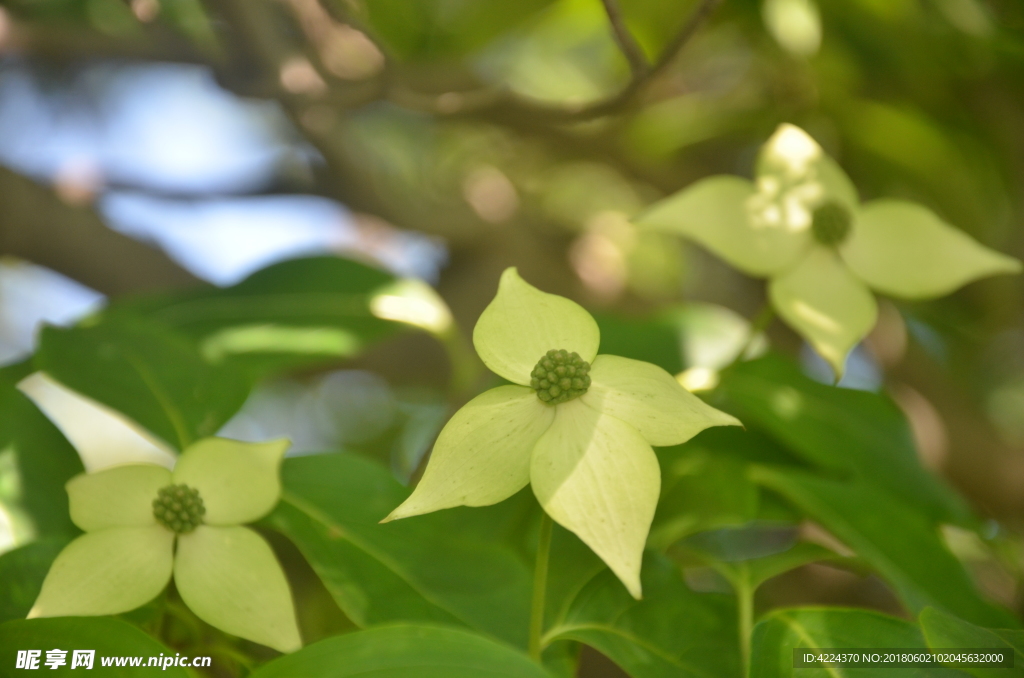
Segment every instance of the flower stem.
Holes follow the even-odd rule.
[[[751,585],[748,568],[743,563],[742,570],[733,582],[735,592],[737,597],[739,642],[743,673],[744,678],[749,675],[754,606],[754,589]]]
[[[539,531],[538,546],[535,566],[529,635],[529,655],[536,661],[540,661],[542,652],[541,639],[543,631],[547,584],[548,567],[552,534],[553,522],[546,512],[542,512],[541,522]]]
[[[775,315],[774,309],[770,303],[765,303],[750,323],[750,327],[745,342],[731,363],[727,366],[731,368],[742,361],[759,335],[764,332],[774,319]]]

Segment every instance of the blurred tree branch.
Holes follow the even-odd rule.
[[[613,35],[623,54],[629,63],[634,78],[642,77],[650,66],[642,49],[626,25],[624,18],[616,0],[601,0],[611,25]]]
[[[68,205],[47,188],[0,166],[0,193],[5,207],[0,212],[0,254],[11,255],[51,268],[105,294],[114,296],[131,292],[198,285],[200,281],[173,261],[161,251],[108,228],[92,208]]]

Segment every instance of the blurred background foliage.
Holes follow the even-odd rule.
[[[1009,276],[978,282],[948,298],[926,303],[884,303],[877,327],[851,357],[840,391],[813,383],[830,379],[823,363],[777,322],[747,348],[775,355],[720,373],[741,350],[764,289],[693,245],[633,228],[628,219],[654,200],[715,172],[749,175],[756,150],[781,121],[800,125],[846,168],[865,200],[886,195],[919,201],[990,248],[1024,257],[1024,4],[1010,0],[526,0],[5,0],[0,6],[0,395],[0,551],[33,543],[4,566],[29,571],[72,534],[61,486],[80,468],[62,436],[12,386],[36,368],[128,414],[174,444],[215,432],[250,440],[288,434],[298,454],[344,449],[377,458],[408,485],[449,413],[488,384],[467,339],[506,265],[542,289],[575,298],[599,316],[605,351],[656,362],[746,421],[748,432],[708,432],[682,448],[661,451],[666,485],[650,543],[684,565],[691,589],[749,596],[759,613],[784,604],[844,604],[907,615],[934,604],[982,626],[1010,626],[1004,609],[1022,610],[1020,536],[1024,523],[1024,280]],[[307,634],[319,638],[363,623],[345,602],[346,578],[332,580],[286,510],[269,519],[299,546],[275,542],[293,576]],[[529,501],[518,497],[459,528],[488,535],[487,520],[498,520],[528,563]],[[565,646],[585,642],[632,670],[613,642],[565,631]],[[170,422],[145,373],[164,384],[186,418]],[[597,653],[583,655],[583,675],[616,675]],[[901,524],[914,548],[888,533],[880,512]],[[780,636],[781,613],[769,619],[755,643]],[[664,587],[686,600],[691,590],[666,580]],[[786,552],[784,563],[755,558]],[[929,531],[944,524],[945,545]]]

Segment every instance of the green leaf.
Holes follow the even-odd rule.
[[[966,619],[982,624],[1011,626],[1017,624],[1010,613],[987,602],[979,595],[961,564],[944,546],[934,525],[920,512],[864,482],[845,482],[821,478],[803,472],[756,466],[752,471],[754,480],[783,495],[830,531],[878,571],[894,588],[906,606],[915,614],[927,606],[937,606],[951,611]]]
[[[751,645],[752,657],[750,678],[789,678],[794,675],[809,678],[857,678],[864,675],[864,669],[838,668],[819,668],[793,669],[793,648],[927,648],[919,628],[911,623],[873,611],[833,608],[811,609],[778,609],[768,615],[755,626]],[[872,678],[952,678],[965,675],[956,671],[939,668],[913,668],[879,667],[868,672]]]
[[[43,330],[35,360],[35,366],[70,388],[120,412],[177,448],[182,449],[196,439],[212,435],[240,408],[248,394],[248,384],[240,373],[226,366],[213,366],[204,361],[187,340],[156,324],[135,319],[122,318],[94,326],[65,329],[49,327]]]
[[[80,675],[82,667],[71,670],[72,650],[95,650],[93,669],[105,676],[117,678],[135,678],[145,672],[133,667],[103,667],[102,658],[123,657],[141,658],[142,666],[146,666],[150,658],[158,659],[161,655],[174,657],[175,653],[135,627],[120,620],[101,617],[63,617],[48,619],[12,620],[0,625],[0,664],[6,671],[15,668],[18,650],[42,649],[39,665],[46,675]],[[66,665],[54,670],[44,665],[47,651],[55,648],[67,650]],[[169,666],[165,669],[161,666],[159,675],[171,678],[190,678],[190,672],[184,668]],[[150,667],[148,673],[158,670]]]
[[[751,587],[755,589],[768,580],[798,567],[815,562],[840,560],[844,558],[830,550],[816,544],[804,542],[798,544],[783,552],[747,561],[742,564]]]
[[[587,644],[603,653],[634,678],[682,678],[693,676],[724,678],[740,675],[737,645],[735,606],[730,597],[714,594],[698,594],[690,590],[682,580],[677,568],[662,556],[649,551],[645,555],[642,576],[645,598],[639,601],[632,599],[609,571],[600,572],[575,597],[564,614],[545,634],[545,643],[563,640],[573,640]]]
[[[83,465],[76,451],[48,418],[23,394],[15,386],[20,380],[32,372],[31,364],[26,362],[0,368],[0,453],[13,452],[16,471],[15,477],[4,477],[5,484],[11,483],[12,496],[1,497],[2,501],[19,507],[29,516],[38,535],[51,535],[72,536],[79,532],[71,521],[68,509],[68,498],[64,485],[71,478],[83,471]]]
[[[998,678],[1008,676],[1024,676],[1024,631],[1013,629],[987,629],[970,623],[934,608],[925,608],[920,615],[919,620],[923,632],[929,646],[934,649],[951,648],[993,648],[1006,649],[1014,654],[1014,666],[1012,670],[1003,668],[968,667],[961,670],[979,678]]]
[[[123,313],[145,315],[188,336],[208,357],[232,363],[255,377],[300,366],[320,364],[356,354],[365,346],[400,331],[406,325],[376,317],[371,308],[375,292],[395,283],[394,275],[345,258],[324,256],[289,260],[262,269],[234,286],[148,296],[115,303],[109,313],[114,316]]]
[[[349,453],[287,458],[281,470],[284,490],[281,504],[267,521],[287,535],[299,548],[347,616],[360,626],[407,620],[466,625],[525,648],[530,580],[526,567],[510,549],[497,543],[463,537],[456,511],[441,512],[381,525],[377,523],[408,496],[408,490],[400,486],[384,468]]]
[[[796,365],[778,356],[768,357],[740,364],[723,373],[720,390],[737,409],[736,413],[748,426],[756,424],[794,452],[819,468],[860,479],[892,494],[924,511],[935,521],[964,524],[972,521],[970,512],[963,500],[921,466],[917,457],[912,434],[904,416],[888,397],[867,392],[833,388],[813,381],[801,374]]]
[[[747,522],[756,517],[759,500],[759,488],[747,478],[745,461],[711,452],[703,448],[686,446],[686,453],[680,455],[675,449],[658,452],[662,467],[662,490],[649,541],[652,547],[665,548],[682,538],[694,533]]]
[[[463,630],[436,626],[403,624],[375,628],[330,638],[313,644],[293,654],[276,659],[250,674],[250,678],[347,678],[365,677],[384,678],[551,678],[544,670],[524,655],[505,645]]]
[[[52,563],[67,542],[60,539],[46,539],[23,546],[0,555],[0,622],[25,618],[39,594],[44,579]]]

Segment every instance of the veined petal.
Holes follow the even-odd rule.
[[[682,235],[694,240],[733,266],[751,275],[763,277],[788,267],[805,252],[810,243],[807,228],[791,228],[782,220],[783,212],[772,201],[775,197],[766,198],[758,194],[751,181],[733,176],[717,176],[704,179],[657,203],[633,221],[639,226]]]
[[[116,527],[88,533],[78,537],[62,550],[52,565],[44,581],[41,591],[28,617],[38,617],[111,615],[130,611],[152,600],[166,587],[172,573],[174,533],[155,525],[147,527]]]
[[[531,372],[548,350],[559,349],[578,353],[586,362],[591,362],[597,354],[600,338],[598,327],[591,315],[576,303],[563,297],[543,292],[525,282],[514,268],[507,268],[501,276],[497,295],[482,313],[474,329],[473,340],[477,352],[489,369],[508,380],[521,385],[529,385]]]
[[[795,212],[790,219],[798,218],[795,213],[801,208],[812,208],[826,201],[837,201],[851,211],[856,209],[859,203],[857,191],[850,179],[834,160],[830,158],[813,138],[797,126],[783,122],[760,150],[756,168],[758,188],[775,194]]]
[[[159,490],[171,483],[171,473],[165,467],[149,464],[135,464],[116,467],[93,473],[78,474],[66,483],[71,520],[80,528],[88,532],[105,528],[156,525],[152,504]]]
[[[841,255],[853,272],[872,288],[884,294],[911,299],[928,298],[942,296],[976,279],[996,274],[1021,272],[1021,261],[984,247],[959,230],[945,223],[935,214],[923,206],[897,200],[878,200],[866,204],[857,214],[851,236],[840,248]]]
[[[509,385],[491,389],[473,399],[457,412],[441,431],[422,478],[410,497],[391,513],[384,521],[389,521],[461,505],[474,506],[490,505],[502,501],[521,489],[529,482],[531,453],[537,441],[553,421],[556,408],[542,403],[531,388]]]
[[[228,633],[265,645],[283,652],[291,652],[301,648],[301,643],[290,590],[283,571],[266,541],[251,529],[239,526],[219,527],[201,525],[192,532],[179,537],[177,553],[174,560],[174,574],[176,586],[183,600],[196,615],[208,623]]]
[[[816,351],[832,366],[837,378],[841,378],[848,353],[874,326],[877,316],[877,306],[873,296],[864,284],[852,274],[833,251],[816,246],[805,260],[786,273],[773,279],[769,286],[769,295],[773,305],[783,319],[811,344]]]
[[[151,463],[170,468],[174,465],[176,456],[166,444],[121,414],[66,387],[42,372],[37,372],[19,382],[18,388],[37,405],[60,430],[77,450],[88,473],[123,464]]]
[[[256,520],[270,512],[280,499],[281,489],[279,470],[284,454],[291,442],[283,439],[262,443],[250,443],[215,437],[199,440],[184,451],[172,474],[173,483],[183,483],[198,490],[206,509],[205,522],[211,525],[235,525]]]
[[[724,425],[742,425],[737,419],[708,405],[682,387],[673,376],[661,368],[650,363],[611,355],[600,355],[595,360],[590,373],[592,384],[580,400],[597,411],[619,418],[636,428],[650,445],[661,446],[681,444],[708,427]]]
[[[643,552],[660,491],[660,469],[654,452],[636,429],[618,418],[597,411],[576,399],[557,406],[555,420],[534,448],[531,469],[531,482],[535,495],[544,509],[556,522],[573,532],[599,556],[619,578],[635,598],[641,598],[640,570]]]

